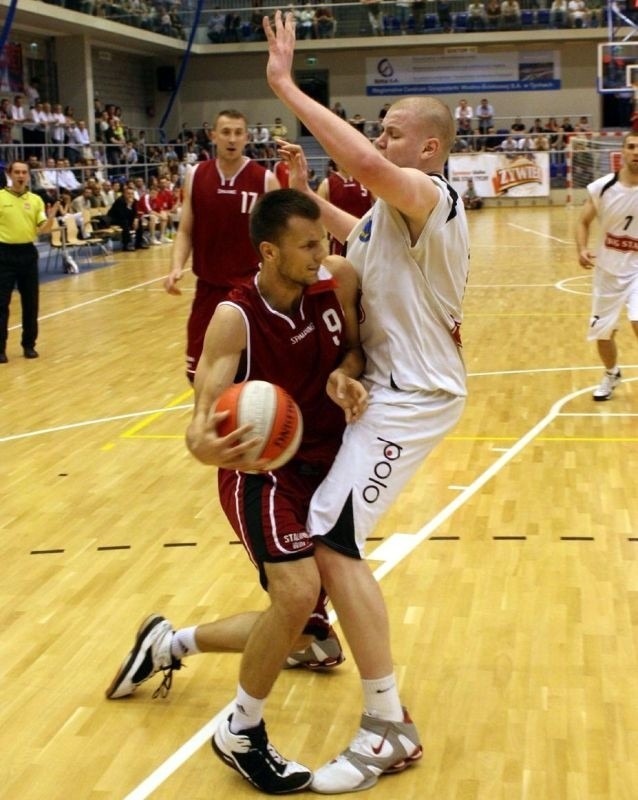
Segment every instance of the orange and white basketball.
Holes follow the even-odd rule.
[[[258,380],[250,380],[238,384],[234,384],[222,392],[215,405],[215,412],[229,410],[229,416],[216,426],[220,436],[225,436],[242,425],[250,423],[254,427],[247,437],[261,436],[263,441],[245,455],[246,461],[251,462],[263,458],[267,460],[267,465],[263,467],[264,471],[279,468],[289,461],[298,450],[303,430],[303,419],[299,408],[293,398],[282,388],[269,382]]]

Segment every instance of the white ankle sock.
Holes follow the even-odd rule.
[[[193,655],[201,652],[197,646],[195,638],[195,634],[197,626],[183,628],[175,631],[171,643],[171,655],[179,660],[187,656]]]
[[[234,707],[230,722],[230,729],[232,733],[239,733],[240,731],[256,727],[260,722],[262,718],[265,699],[258,699],[253,697],[244,691],[240,685],[238,685],[236,698],[234,703]]]
[[[404,716],[397,688],[394,674],[382,678],[373,680],[362,680],[362,685],[364,696],[364,705],[366,713],[371,716],[390,721],[403,721]]]

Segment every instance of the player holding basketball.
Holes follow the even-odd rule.
[[[249,214],[257,198],[267,191],[280,188],[273,173],[243,154],[248,140],[247,119],[238,111],[231,109],[218,113],[212,132],[212,139],[216,149],[216,158],[197,163],[185,181],[180,222],[173,246],[171,268],[163,286],[169,294],[181,294],[178,284],[182,277],[185,265],[192,251],[192,269],[197,278],[196,289],[187,326],[187,376],[192,382],[202,348],[206,329],[216,307],[231,289],[256,272],[259,259],[249,237]]]
[[[343,443],[333,466],[313,497],[308,521],[322,582],[334,606],[361,674],[365,708],[359,729],[349,748],[316,772],[311,789],[328,795],[373,787],[381,773],[402,770],[422,755],[417,731],[401,704],[393,668],[387,612],[381,592],[362,553],[366,538],[435,445],[455,426],[462,412],[466,396],[465,373],[460,351],[461,304],[469,269],[467,225],[462,201],[442,176],[445,162],[455,136],[455,125],[448,109],[434,97],[403,98],[392,105],[383,121],[383,131],[373,145],[342,120],[297,88],[292,76],[295,34],[293,15],[277,12],[273,29],[267,18],[263,20],[269,44],[268,81],[275,94],[308,128],[331,158],[370,190],[378,200],[361,221],[319,199],[322,217],[331,233],[348,244],[348,258],[358,273],[362,294],[361,342],[366,356],[365,384],[370,393],[367,412],[345,430]],[[299,147],[288,145],[295,175],[305,175]]]
[[[237,617],[172,632],[170,622],[155,614],[147,619],[134,645],[107,692],[107,697],[123,697],[161,668],[169,676],[185,655],[218,649],[243,649],[234,713],[217,729],[212,743],[216,753],[260,790],[275,794],[297,791],[309,785],[313,774],[306,767],[281,757],[268,742],[262,714],[265,701],[283,665],[303,633],[324,640],[330,628],[322,595],[318,568],[313,558],[313,545],[305,525],[310,498],[335,458],[346,421],[357,419],[366,407],[366,391],[356,379],[364,365],[358,341],[356,275],[350,264],[339,256],[326,257],[325,231],[316,202],[299,191],[286,189],[265,194],[258,200],[251,215],[250,235],[262,258],[257,276],[233,290],[214,312],[195,377],[195,410],[187,435],[188,448],[203,463],[217,466],[220,500],[226,514],[259,572],[261,583],[268,592],[271,605],[265,612],[242,614]],[[300,447],[293,461],[272,472],[258,472],[261,463],[247,463],[244,454],[257,444],[254,436],[237,445],[238,438],[250,431],[247,425],[219,438],[215,425],[229,414],[213,412],[217,397],[235,380],[260,379],[279,384],[297,400],[305,422]]]
[[[596,341],[599,356],[605,368],[603,379],[592,395],[595,401],[611,400],[614,389],[621,381],[621,372],[617,364],[618,355],[615,337],[622,308],[626,306],[634,332],[638,337],[638,133],[630,132],[623,138],[622,165],[620,170],[597,179],[587,186],[588,196],[580,217],[576,233],[576,242],[580,266],[586,269],[593,269],[592,313],[588,337],[588,341]],[[602,233],[602,240],[595,256],[587,247],[591,224],[597,216]]]

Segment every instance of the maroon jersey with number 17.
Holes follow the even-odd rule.
[[[193,272],[199,279],[216,288],[228,291],[255,273],[258,265],[258,255],[250,242],[249,231],[249,215],[258,197],[265,193],[268,171],[256,162],[247,158],[236,174],[230,178],[225,178],[218,167],[217,158],[196,164],[193,172],[191,188],[191,201],[193,212],[192,248],[193,262]]]

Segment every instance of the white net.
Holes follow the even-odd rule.
[[[571,162],[571,184],[574,189],[584,188],[595,179],[609,173],[619,171],[621,164],[622,137],[592,135],[584,137],[574,136],[570,138]]]

